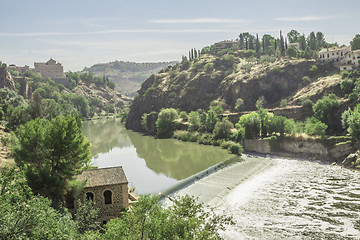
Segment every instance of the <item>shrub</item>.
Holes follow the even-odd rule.
[[[310,83],[311,80],[309,76],[304,76],[302,80],[306,83]]]
[[[231,133],[231,129],[234,127],[232,123],[227,119],[224,119],[216,123],[213,133],[214,135],[214,139],[227,139],[229,138]]]
[[[259,116],[256,112],[251,112],[253,113],[243,115],[240,117],[239,122],[235,125],[237,129],[245,128],[245,138],[250,139],[255,139],[259,137],[260,135],[260,124],[261,120]]]
[[[208,73],[212,72],[213,68],[213,64],[211,63],[207,63],[204,67],[205,72]]]
[[[244,101],[242,98],[238,98],[235,102],[235,110],[239,112],[240,112],[245,110],[245,106]]]
[[[186,70],[191,66],[191,62],[189,60],[185,59],[184,59],[181,64],[181,70]]]
[[[312,117],[306,121],[305,126],[305,133],[309,134],[310,135],[315,135],[324,136],[327,128],[329,127],[324,123],[320,121],[314,117]]]
[[[198,137],[198,140],[197,140],[199,144],[210,145],[212,144],[213,140],[213,135],[208,133],[205,133]]]
[[[360,140],[360,104],[359,104],[354,108],[353,112],[349,109],[343,113],[342,117],[342,121],[345,126],[353,139],[358,140]],[[344,123],[345,121],[345,125]]]
[[[189,113],[188,120],[190,124],[188,128],[189,131],[197,131],[200,127],[201,122],[200,121],[200,116],[198,112],[193,111]]]
[[[241,128],[237,130],[232,132],[229,138],[231,140],[235,142],[243,143],[242,142],[244,141],[245,137],[245,129],[243,128]]]
[[[187,121],[188,117],[188,113],[187,115],[186,111],[181,111],[179,115],[179,117],[183,119],[185,121]]]
[[[242,145],[241,145],[238,143],[235,143],[231,144],[228,148],[229,152],[233,154],[241,155],[243,152],[244,151]]]
[[[323,97],[322,99],[318,100],[314,106],[313,107],[314,113],[314,117],[329,126],[332,126],[333,124],[334,115],[337,109],[339,108],[340,104],[337,99],[337,97],[333,94],[331,94],[331,95]]]
[[[156,122],[157,136],[160,137],[166,138],[167,137],[171,137],[177,126],[177,122],[175,121],[178,117],[178,113],[175,109],[171,108],[167,109],[162,109],[158,116],[158,118]]]
[[[231,145],[236,144],[232,141],[222,141],[220,145],[220,147],[222,147],[224,149],[228,149]]]
[[[313,103],[312,102],[309,98],[305,97],[307,98],[304,98],[300,99],[301,105],[304,107],[308,108],[312,108]]]
[[[288,103],[287,100],[288,99],[282,99],[280,103],[280,107],[286,107]]]
[[[345,94],[351,93],[351,92],[353,89],[354,83],[353,79],[349,78],[345,78],[341,80],[340,86],[341,88]]]
[[[348,99],[350,102],[354,102],[354,101],[358,100],[359,96],[359,94],[355,92],[353,92],[348,95]]]

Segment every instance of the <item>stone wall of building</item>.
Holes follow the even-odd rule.
[[[94,207],[100,209],[99,214],[97,221],[101,222],[110,220],[111,219],[119,217],[121,213],[128,205],[128,189],[127,184],[117,184],[115,185],[104,186],[96,187],[88,187],[83,190],[79,196],[79,200],[84,200],[88,192],[92,193],[94,197],[93,201],[94,203]],[[104,192],[108,190],[112,191],[112,204],[105,204]],[[78,207],[76,201],[74,211]]]
[[[52,78],[50,79],[59,78],[65,78],[63,67],[61,64],[62,63],[56,63],[56,61],[52,59],[45,63],[34,63],[34,71],[37,73],[42,74],[40,75],[44,78]]]

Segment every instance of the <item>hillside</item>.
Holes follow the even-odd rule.
[[[159,72],[162,69],[166,68],[170,65],[174,65],[178,62],[169,62],[147,63],[139,63],[124,61],[115,61],[113,62],[96,64],[89,68],[85,68],[83,71],[92,73],[96,76],[105,76],[109,78],[109,80],[115,83],[115,89],[121,93],[127,96],[133,97],[140,88],[142,83],[152,74]]]
[[[130,106],[132,99],[121,94],[109,86],[111,82],[107,81],[107,79],[103,77],[98,77],[96,78],[88,74],[83,74],[73,73],[69,74],[70,83],[66,85],[59,84],[49,79],[44,79],[38,74],[31,72],[27,72],[22,75],[16,75],[12,76],[7,69],[6,65],[3,65],[0,69],[0,89],[4,88],[13,90],[24,98],[30,100],[36,91],[46,103],[51,105],[54,109],[60,109],[65,112],[75,110],[81,112],[83,117],[92,117],[95,113],[100,114],[108,112],[119,112],[122,108],[126,108]]]
[[[140,121],[142,114],[154,111],[159,111],[163,108],[174,108],[189,112],[200,109],[208,109],[212,101],[225,101],[227,112],[236,112],[256,109],[255,104],[259,98],[264,98],[264,108],[279,107],[281,100],[287,101],[289,106],[299,105],[300,99],[307,96],[312,100],[316,100],[324,95],[338,90],[341,79],[340,75],[336,75],[337,71],[330,65],[318,65],[315,60],[283,58],[278,58],[267,56],[256,58],[244,50],[238,50],[231,54],[204,54],[192,61],[185,60],[181,63],[169,68],[162,72],[151,76],[144,82],[138,94],[135,98],[128,117],[127,127],[137,131],[141,130]],[[326,80],[328,77],[331,81]]]

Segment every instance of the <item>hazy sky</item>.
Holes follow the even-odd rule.
[[[66,70],[78,71],[97,63],[119,60],[142,62],[181,60],[181,55],[186,55],[191,48],[201,48],[219,41],[229,39],[236,39],[240,32],[248,31],[252,34],[270,34],[277,37],[280,29],[286,34],[293,28],[307,35],[312,31],[319,31],[323,32],[327,41],[348,44],[356,33],[360,33],[360,0],[345,0],[341,1],[327,0],[265,0],[261,1],[223,0],[184,0],[180,1],[162,0],[130,0],[126,1],[120,0],[65,0],[51,1],[35,0],[31,1],[19,0],[1,0],[0,19],[0,61],[10,64],[33,66],[33,62],[44,62],[51,58],[61,62]]]

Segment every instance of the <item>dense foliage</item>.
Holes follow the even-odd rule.
[[[29,185],[36,194],[40,194],[49,198],[56,204],[64,199],[65,190],[69,181],[80,172],[81,169],[90,162],[91,155],[90,152],[90,142],[81,134],[81,120],[77,117],[69,115],[65,116],[59,116],[50,120],[46,120],[38,118],[30,121],[18,129],[17,136],[11,151],[17,165],[21,169],[25,171],[26,176]]]

